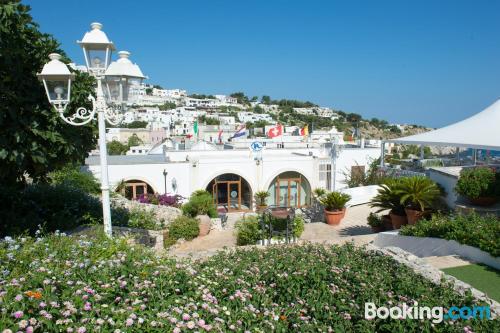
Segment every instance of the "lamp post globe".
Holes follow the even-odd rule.
[[[102,30],[103,24],[95,22],[91,24],[91,31],[86,32],[82,40],[77,42],[82,47],[87,68],[87,69],[92,75],[97,76],[104,75],[106,69],[109,65],[111,61],[111,56],[115,48],[114,44],[109,40],[107,36]]]
[[[70,100],[71,90],[71,83],[74,78],[74,74],[70,72],[67,66],[60,60],[62,56],[56,53],[51,53],[49,56],[50,61],[43,66],[41,73],[37,74],[38,78],[42,80],[48,100],[59,112],[63,112]]]

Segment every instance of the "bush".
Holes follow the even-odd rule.
[[[423,211],[432,207],[442,192],[434,181],[424,176],[415,176],[413,177],[405,177],[401,179],[401,185],[399,191],[400,199],[400,203],[411,209]]]
[[[162,195],[147,193],[149,194],[143,194],[139,196],[138,196],[136,200],[142,203],[167,206],[178,207],[182,198],[180,195],[161,194]]]
[[[500,222],[496,216],[483,216],[472,214],[470,215],[459,215],[453,216],[435,215],[429,220],[421,220],[417,225],[409,225],[402,227],[400,234],[408,236],[425,237],[433,237],[456,241],[462,244],[473,246],[489,253],[495,257],[500,257]]]
[[[212,195],[206,191],[202,190],[197,191],[193,192],[188,202],[182,205],[181,209],[184,215],[191,217],[195,217],[198,215],[207,215],[212,218],[218,217],[218,214],[215,205],[213,201]]]
[[[73,166],[67,166],[60,170],[56,171],[49,174],[49,178],[52,184],[59,185],[65,185],[82,190],[84,192],[92,194],[100,194],[101,192],[100,186],[98,182],[95,178],[91,173],[81,171],[79,167]]]
[[[236,222],[235,226],[237,237],[237,245],[255,245],[258,241],[262,239],[262,232],[258,221],[259,217],[257,216],[251,216],[240,219]]]
[[[489,197],[500,196],[500,173],[496,173],[492,168],[486,167],[477,167],[473,168],[464,168],[461,172],[455,188],[456,193],[471,199],[476,199],[480,197]]]
[[[369,226],[374,227],[382,227],[384,224],[382,217],[372,212],[371,212],[367,218],[367,222]]]
[[[364,302],[374,301],[379,306],[412,305],[416,302],[423,306],[439,307],[489,305],[485,302],[473,300],[469,291],[463,296],[453,291],[448,284],[436,284],[417,274],[411,269],[396,262],[392,257],[362,250],[350,244],[339,246],[311,245],[273,246],[262,249],[254,248],[220,253],[198,262],[187,260],[177,262],[164,256],[158,256],[140,246],[132,246],[122,238],[109,239],[99,234],[94,237],[66,237],[53,235],[35,242],[33,238],[13,239],[0,242],[0,292],[2,296],[2,312],[0,328],[18,332],[20,321],[36,319],[36,332],[115,332],[173,332],[178,324],[183,332],[383,332],[499,332],[499,320],[446,320],[437,324],[429,320],[364,319]]]
[[[129,220],[126,226],[133,228],[147,229],[152,230],[160,230],[164,228],[164,220],[158,221],[153,211],[144,209],[137,208],[133,208],[129,213]]]
[[[197,219],[185,216],[180,216],[173,220],[168,227],[168,234],[165,238],[165,246],[167,247],[175,243],[179,239],[191,240],[197,237],[199,233],[199,222]]]
[[[241,219],[237,221],[235,226],[237,239],[237,245],[255,245],[260,240],[261,240],[268,235],[265,235],[259,220],[262,217],[253,215]],[[304,230],[305,220],[299,216],[295,216],[293,222],[292,235],[299,239]],[[274,230],[286,230],[286,219],[281,219],[266,215],[267,221],[263,222],[267,225],[271,222]]]

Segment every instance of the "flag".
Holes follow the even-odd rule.
[[[274,127],[270,128],[267,134],[269,138],[272,138],[280,136],[283,134],[283,126],[280,124],[278,124]]]
[[[194,124],[193,129],[194,134],[197,134],[198,132],[198,120],[195,120]]]
[[[300,135],[303,136],[308,136],[309,134],[308,125],[305,125],[300,131]]]
[[[221,128],[218,132],[218,139],[221,144],[222,141],[222,137],[223,131]]]
[[[235,138],[240,137],[246,135],[246,126],[244,125],[240,125],[239,129],[235,132],[231,138]]]

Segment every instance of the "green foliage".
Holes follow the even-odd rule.
[[[13,196],[13,190],[3,186],[0,189],[0,200],[2,203],[0,210],[0,236],[11,235],[17,235],[26,232],[32,236],[41,225],[45,231],[51,232],[57,230],[63,231],[72,229],[80,225],[102,221],[102,207],[99,199],[89,195],[83,191],[79,189],[71,187],[66,184],[51,185],[47,184],[28,185],[25,189],[17,190]]]
[[[329,192],[321,197],[320,196],[319,201],[324,207],[327,211],[331,211],[342,210],[345,206],[347,202],[351,199],[351,196],[347,194],[339,192],[333,191],[335,192]]]
[[[138,146],[143,144],[143,141],[134,133],[133,135],[129,137],[128,142],[128,146],[129,148],[133,146]]]
[[[137,121],[133,121],[127,124],[122,124],[121,126],[122,128],[137,129],[144,129],[147,127],[148,123],[147,121],[143,121],[135,120]]]
[[[479,197],[487,197],[500,196],[500,173],[495,173],[495,171],[488,167],[476,167],[472,168],[464,168],[461,172],[455,188],[455,192],[468,198],[475,199]]]
[[[216,99],[216,97],[212,95],[198,94],[192,94],[188,95],[188,97],[196,99]]]
[[[487,305],[484,301],[475,300],[468,291],[461,296],[446,283],[440,284],[433,283],[388,256],[366,251],[351,244],[340,246],[313,245],[271,246],[264,249],[251,248],[219,253],[204,260],[194,262],[188,259],[177,262],[164,256],[158,256],[140,246],[132,246],[123,238],[108,239],[100,233],[91,237],[67,237],[52,235],[37,241],[31,237],[0,242],[0,269],[6,282],[0,286],[4,314],[0,318],[0,327],[18,332],[21,320],[37,319],[37,332],[67,332],[69,327],[76,332],[80,326],[88,331],[112,332],[118,330],[125,332],[173,332],[179,322],[184,324],[183,331],[187,331],[187,325],[193,325],[193,331],[206,332],[397,332],[498,332],[499,320],[448,320],[434,325],[431,320],[413,320],[365,319],[363,303],[373,301],[380,305],[401,304],[445,307]],[[78,321],[66,321],[65,307],[75,310],[69,310]],[[16,319],[12,314],[17,311],[22,311],[21,317]],[[44,309],[40,309],[40,302],[48,304]],[[189,322],[182,319],[183,315],[189,316]],[[87,301],[90,311],[84,309]],[[50,306],[57,303],[59,307]]]
[[[195,218],[184,216],[179,216],[173,221],[169,224],[167,237],[165,237],[165,247],[172,245],[179,239],[184,239],[188,241],[193,239],[198,236],[199,232],[199,221]]]
[[[404,206],[401,202],[401,178],[388,178],[380,186],[378,190],[378,194],[371,200],[370,205],[372,207],[378,208],[377,213],[381,212],[385,210],[390,210],[394,213],[400,215],[405,215]]]
[[[350,172],[348,171],[344,172],[345,182],[349,188],[363,186],[374,185],[378,185],[384,182],[387,177],[383,173],[379,172],[380,158],[374,159],[370,162],[368,170],[365,172]]]
[[[178,106],[173,102],[168,102],[164,103],[165,104],[159,106],[159,110],[169,110],[174,109]]]
[[[412,209],[424,211],[424,210],[432,207],[440,195],[440,189],[434,181],[424,176],[416,176],[412,177],[408,177],[402,178],[399,190],[400,197],[400,203]]]
[[[114,140],[108,143],[107,144],[107,150],[109,155],[125,155],[128,150],[129,150],[129,146],[118,141]]]
[[[249,99],[243,92],[237,92],[230,94],[230,97],[236,98],[238,103],[241,104],[246,105],[250,104]]]
[[[383,218],[377,214],[372,212],[371,212],[367,218],[367,224],[373,227],[382,227],[384,224]]]
[[[44,179],[48,172],[59,169],[70,162],[82,163],[88,153],[96,144],[96,130],[92,123],[77,127],[66,124],[48,102],[42,83],[38,79],[36,74],[48,60],[48,54],[55,52],[62,54],[65,62],[69,62],[57,41],[50,35],[41,33],[29,13],[29,7],[17,1],[10,1],[0,5],[0,87],[1,95],[0,116],[0,184],[26,183],[25,174],[35,180]],[[73,114],[77,107],[92,107],[88,97],[93,91],[94,78],[85,73],[75,71],[76,77],[71,89],[71,102],[66,110],[67,114]]]
[[[204,115],[203,115],[199,117],[199,121],[202,123],[205,123],[207,125],[220,125],[220,120],[212,117],[208,117]]]
[[[160,230],[164,228],[164,220],[158,221],[155,215],[152,210],[137,208],[133,208],[129,213],[129,220],[126,226],[128,227],[152,230]]]
[[[405,236],[428,237],[442,238],[449,240],[454,240],[460,243],[476,247],[491,254],[494,257],[500,257],[500,224],[497,217],[493,216],[481,216],[477,214],[449,216],[436,214],[429,220],[422,220],[415,225],[409,225],[402,227],[400,233]]]
[[[191,194],[191,196],[188,202],[181,206],[181,209],[184,215],[190,217],[195,217],[198,215],[207,215],[212,218],[216,218],[218,216],[216,208],[211,194],[204,190],[197,190]]]
[[[262,232],[259,223],[259,216],[248,216],[237,221],[235,225],[236,234],[237,238],[237,245],[241,246],[248,245],[255,245],[258,241],[262,239]]]
[[[81,171],[79,167],[71,165],[68,165],[61,169],[50,173],[48,176],[52,184],[59,185],[65,185],[82,190],[83,192],[91,194],[99,194],[101,191],[100,186],[98,182],[94,176],[90,173]]]
[[[237,241],[237,245],[241,246],[246,245],[254,245],[265,237],[264,232],[261,225],[258,220],[263,217],[256,215],[250,215],[252,216],[247,216],[240,219],[236,222],[235,226]],[[305,222],[303,218],[299,216],[294,216],[292,234],[298,238],[302,235],[305,227]],[[286,219],[281,219],[270,216],[266,216],[267,219],[264,224],[272,223],[274,230],[286,230]]]
[[[321,197],[327,193],[327,190],[322,188],[315,188],[313,191],[313,192],[316,197],[316,198],[320,198]]]
[[[254,197],[257,203],[257,205],[264,206],[266,205],[266,200],[269,196],[270,194],[267,192],[269,191],[258,191],[254,193]]]

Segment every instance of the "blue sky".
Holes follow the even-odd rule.
[[[130,50],[132,60],[139,64],[151,83],[157,83],[166,88],[182,88],[194,93],[227,93],[243,91],[250,96],[267,94],[276,99],[285,98],[308,100],[348,112],[356,112],[367,118],[376,117],[392,122],[415,123],[438,127],[460,120],[481,110],[500,97],[500,1],[420,1],[233,1],[115,1],[85,1],[33,0],[24,2],[32,6],[32,15],[43,31],[53,34],[74,61],[82,63],[82,53],[75,41],[81,38],[93,21],[104,23],[103,29],[120,50]]]

